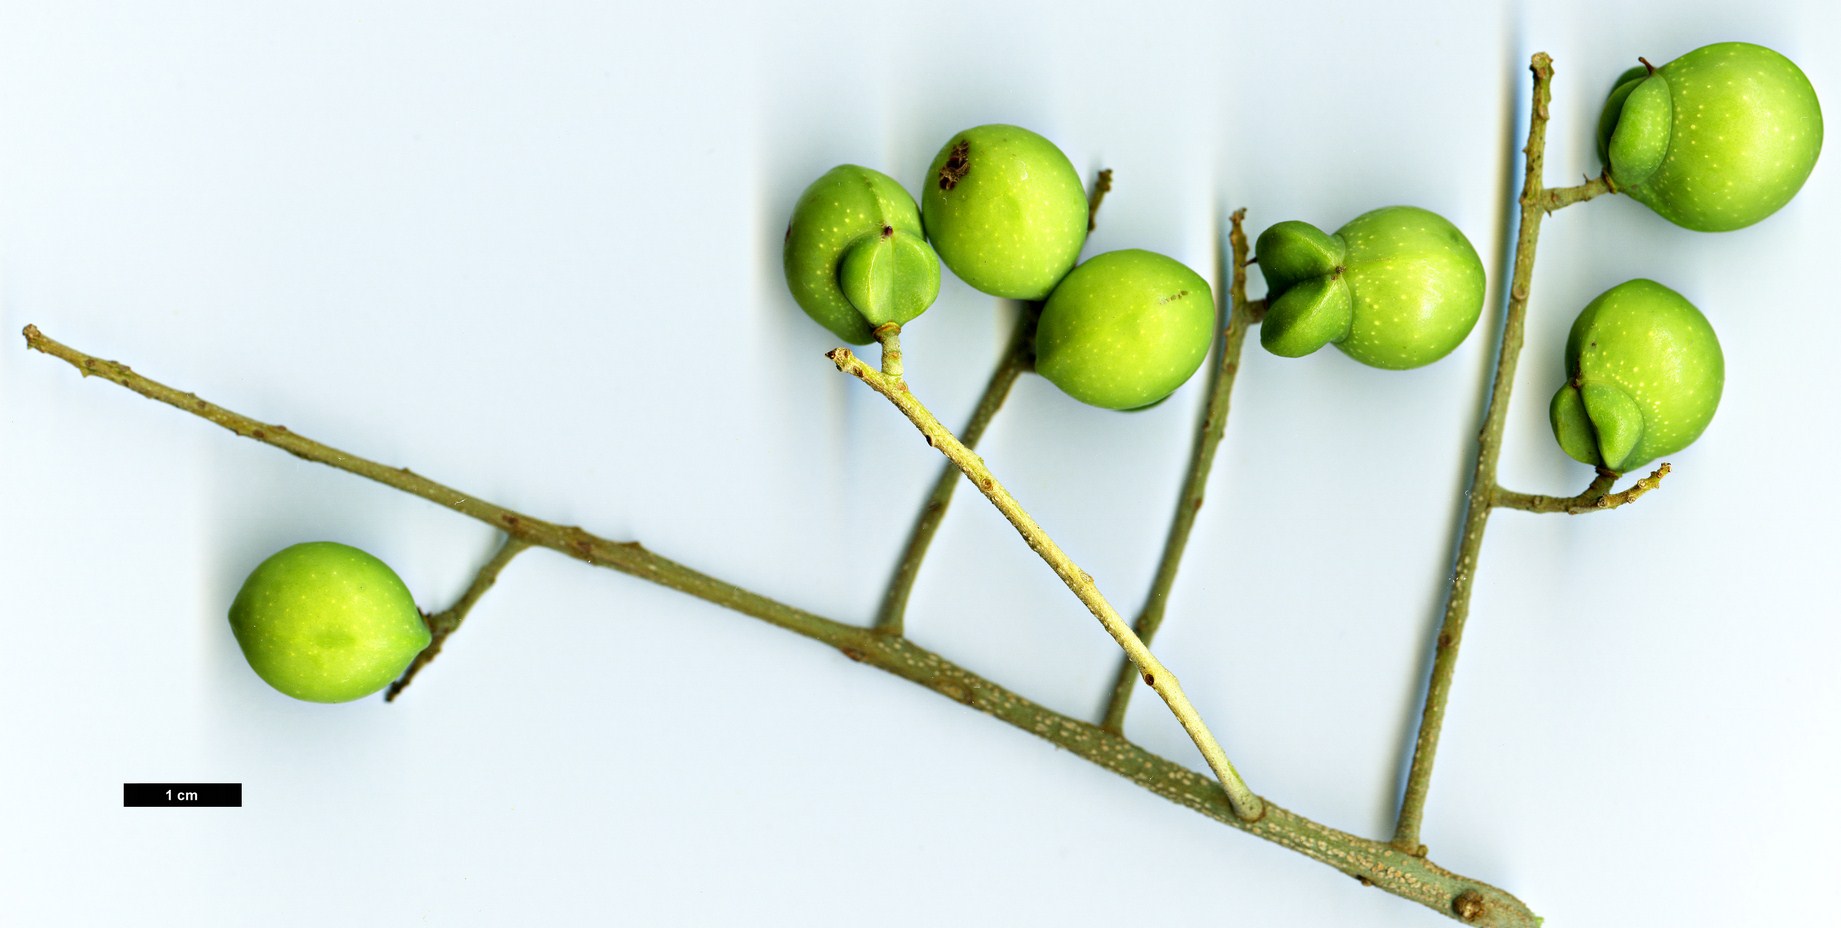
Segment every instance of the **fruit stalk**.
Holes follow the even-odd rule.
[[[901,329],[900,324],[890,322],[877,327],[873,332],[881,349],[882,375],[894,384],[903,385],[904,368],[899,336]]]
[[[1493,505],[1498,508],[1506,508],[1539,513],[1562,513],[1575,515],[1614,509],[1632,502],[1659,486],[1661,480],[1671,472],[1670,464],[1664,462],[1647,476],[1639,480],[1630,489],[1615,493],[1609,492],[1619,475],[1601,469],[1587,490],[1576,496],[1563,498],[1515,492],[1498,486],[1493,495]]]
[[[1542,181],[1553,68],[1551,56],[1542,51],[1532,56],[1533,91],[1527,140],[1524,148],[1525,166],[1516,249],[1500,345],[1472,478],[1465,492],[1466,507],[1442,622],[1436,638],[1430,680],[1392,845],[1406,853],[1423,854],[1420,833],[1429,784],[1471,598],[1478,557],[1489,514],[1496,505],[1497,472],[1511,392],[1525,335],[1525,322],[1541,222],[1551,211],[1590,199],[1610,189],[1602,177],[1574,187],[1547,190]]]
[[[1177,678],[1157,659],[1100,592],[1089,574],[1077,566],[1022,508],[1012,495],[996,480],[982,460],[954,436],[900,382],[891,380],[869,367],[845,347],[827,353],[839,371],[857,377],[893,403],[924,435],[929,445],[947,456],[1004,516],[1099,621],[1129,657],[1144,680],[1162,697],[1218,778],[1236,815],[1245,821],[1257,821],[1264,813],[1264,803],[1245,783],[1182,690]]]
[[[1212,373],[1210,391],[1156,574],[1140,614],[1133,623],[1133,631],[1148,645],[1158,630],[1188,541],[1203,502],[1209,473],[1224,433],[1244,342],[1252,324],[1256,321],[1254,309],[1246,297],[1248,243],[1243,228],[1244,208],[1230,214],[1231,281],[1228,316],[1219,362]],[[1138,675],[1130,659],[1121,662],[1101,724],[1104,730],[1120,734]]]
[[[421,670],[438,655],[446,638],[458,628],[475,605],[495,583],[501,571],[515,556],[528,548],[529,543],[517,537],[506,534],[496,552],[478,571],[467,589],[455,603],[447,609],[425,617],[431,633],[431,643],[415,657],[398,680],[391,684],[385,694],[385,701],[394,701]]]

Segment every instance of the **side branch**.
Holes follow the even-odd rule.
[[[1150,752],[1121,737],[1037,704],[902,638],[834,621],[744,590],[658,556],[632,542],[620,543],[516,513],[421,477],[404,468],[390,468],[244,416],[136,374],[125,365],[96,358],[46,338],[35,326],[25,327],[27,347],[67,361],[87,377],[92,374],[295,456],[362,476],[496,526],[521,543],[544,547],[689,594],[837,649],[848,658],[882,669],[1035,735],[1174,802],[1330,866],[1362,882],[1469,924],[1494,928],[1538,928],[1540,920],[1515,896],[1384,845],[1325,826],[1268,803],[1258,821],[1243,821],[1212,779]]]
[[[1161,625],[1172,588],[1205,495],[1206,485],[1217,450],[1223,438],[1242,349],[1253,320],[1246,294],[1248,243],[1243,227],[1244,208],[1230,214],[1231,283],[1229,290],[1227,320],[1219,361],[1212,373],[1210,390],[1156,575],[1143,607],[1132,628],[1148,646]],[[1128,660],[1121,663],[1100,727],[1112,732],[1122,732],[1126,712],[1137,681],[1133,665]]]
[[[1393,840],[1395,848],[1411,853],[1423,853],[1419,839],[1427,794],[1470,604],[1479,553],[1490,512],[1512,388],[1525,335],[1525,323],[1542,217],[1553,209],[1594,196],[1593,181],[1574,189],[1555,203],[1542,182],[1553,68],[1551,57],[1542,51],[1532,57],[1533,90],[1525,157],[1524,185],[1519,199],[1520,220],[1502,335],[1473,473],[1465,495],[1466,507],[1442,621],[1435,640],[1432,671]]]
[[[1671,466],[1666,461],[1647,476],[1638,480],[1630,489],[1616,493],[1609,492],[1619,474],[1600,469],[1599,473],[1587,490],[1574,497],[1561,498],[1520,493],[1497,487],[1493,496],[1495,506],[1532,512],[1549,513],[1563,513],[1575,515],[1614,509],[1632,502],[1656,488],[1671,471]]]
[[[1169,670],[1163,666],[1100,593],[1091,576],[1077,566],[1002,487],[977,455],[950,433],[902,384],[895,383],[867,366],[846,348],[837,348],[827,354],[840,371],[858,378],[889,400],[920,430],[929,444],[947,456],[997,508],[1092,613],[1132,660],[1146,683],[1159,693],[1217,775],[1237,816],[1247,821],[1257,821],[1263,813],[1263,802],[1245,784]]]
[[[529,547],[528,543],[517,538],[507,535],[494,555],[479,570],[470,585],[455,604],[442,612],[426,616],[425,620],[431,632],[431,643],[415,657],[399,679],[390,685],[385,694],[385,701],[393,701],[412,681],[421,669],[438,656],[445,641],[460,625],[473,607],[495,583],[500,572],[518,554]]]
[[[1584,183],[1569,187],[1545,190],[1542,196],[1542,205],[1545,212],[1549,214],[1564,207],[1583,202],[1604,194],[1617,192],[1610,182],[1608,170],[1596,178],[1588,178]]]

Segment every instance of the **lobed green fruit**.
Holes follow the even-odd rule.
[[[1054,144],[1033,132],[1015,126],[996,124],[971,128],[952,137],[933,160],[920,200],[925,231],[947,267],[974,289],[1000,297],[1027,300],[1043,300],[1075,264],[1085,240],[1089,218],[1086,195],[1074,166]]]
[[[1609,96],[1599,122],[1598,149],[1615,189],[1646,205],[1671,222],[1696,231],[1726,231],[1752,225],[1775,212],[1793,198],[1812,171],[1821,148],[1823,128],[1819,103],[1810,81],[1793,62],[1769,48],[1741,42],[1725,42],[1696,49],[1659,68],[1637,67],[1624,73]]]
[[[292,545],[266,559],[249,574],[229,609],[229,622],[250,667],[275,689],[300,700],[329,703],[352,701],[376,692],[393,682],[431,641],[431,634],[407,587],[386,564],[360,549],[333,542],[314,542]]]
[[[1270,352],[1291,358],[1308,355],[1330,342],[1360,363],[1387,369],[1407,369],[1427,365],[1449,354],[1467,337],[1481,314],[1486,280],[1481,260],[1463,233],[1441,216],[1417,207],[1391,206],[1364,213],[1330,235],[1300,220],[1283,222],[1264,231],[1256,242],[1257,263],[1269,287],[1260,341]]]
[[[1552,426],[1563,451],[1575,459],[1619,474],[1685,448],[1701,435],[1715,414],[1724,383],[1723,355],[1713,329],[1701,312],[1680,294],[1652,280],[1636,279],[1615,286],[1589,303],[1573,323],[1566,347],[1567,380],[1549,406]]]
[[[922,313],[936,299],[940,284],[940,261],[925,241],[917,204],[898,183],[883,173],[853,165],[840,165],[811,183],[798,199],[785,236],[783,259],[786,282],[797,303],[810,317],[847,342],[860,345],[874,340],[873,328],[886,323],[905,324]]]
[[[1085,261],[1066,275],[1043,306],[1035,338],[1036,371],[1069,395],[1085,403],[1111,409],[1135,409],[1157,403],[1180,387],[1202,365],[1214,338],[1217,312],[1208,282],[1180,262],[1153,252],[1134,249],[1104,253]]]

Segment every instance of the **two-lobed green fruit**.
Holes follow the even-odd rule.
[[[1109,409],[1135,409],[1164,399],[1195,373],[1206,357],[1214,337],[1216,310],[1208,282],[1180,262],[1156,253],[1136,249],[1103,253],[1082,263],[1066,275],[1044,304],[1035,337],[1036,371],[1077,400]]]
[[[1568,379],[1550,405],[1551,424],[1562,449],[1578,461],[1621,473],[1683,449],[1701,435],[1713,417],[1722,392],[1724,376],[1723,355],[1713,329],[1701,312],[1680,294],[1654,281],[1638,278],[1613,287],[1587,305],[1572,325],[1565,352]]]
[[[1408,369],[1430,364],[1450,353],[1469,335],[1481,312],[1486,281],[1480,257],[1460,230],[1437,214],[1415,207],[1394,205],[1364,213],[1330,235],[1300,220],[1281,222],[1262,233],[1256,242],[1257,263],[1268,285],[1267,310],[1261,329],[1261,345],[1280,356],[1301,357],[1331,343],[1362,364],[1389,369]]]
[[[940,284],[940,261],[924,239],[918,208],[910,195],[891,177],[868,168],[843,164],[828,171],[809,186],[798,199],[784,239],[783,262],[788,288],[807,315],[847,342],[860,345],[872,341],[874,328],[886,323],[904,324],[922,313],[936,299]]]
[[[952,137],[934,158],[920,196],[925,232],[947,267],[974,289],[1001,297],[1025,300],[1043,300],[1075,264],[1086,237],[1089,218],[1086,195],[1074,166],[1054,144],[1034,132],[1014,126],[995,124],[971,128]]]
[[[1647,65],[1624,72],[1609,97],[1599,121],[1598,148],[1614,187],[1680,226],[1699,231],[1727,231],[1753,224],[1777,211],[1797,193],[1813,169],[1822,143],[1823,127],[1819,103],[1809,80],[1793,62],[1769,48],[1741,42],[1726,42],[1698,48],[1652,71]]]
[[[333,542],[311,542],[290,546],[266,559],[248,576],[229,609],[229,622],[250,667],[275,689],[301,700],[330,703],[351,701],[375,693],[396,679],[431,640],[431,634],[405,585],[387,565],[360,549]]]

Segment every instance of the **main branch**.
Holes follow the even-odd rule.
[[[33,325],[23,330],[28,347],[68,362],[85,376],[98,375],[134,392],[198,416],[239,435],[414,495],[495,527],[522,544],[543,547],[686,593],[835,648],[847,657],[901,677],[1035,735],[1169,800],[1330,866],[1362,882],[1469,924],[1494,928],[1538,928],[1540,920],[1517,898],[1491,885],[1455,874],[1429,861],[1312,821],[1266,801],[1263,817],[1249,823],[1235,813],[1216,781],[1143,749],[1119,735],[1046,708],[905,639],[838,622],[739,588],[649,552],[636,542],[615,542],[582,531],[529,517],[401,469],[374,462],[235,412],[136,374],[126,365],[92,356],[47,338]]]

